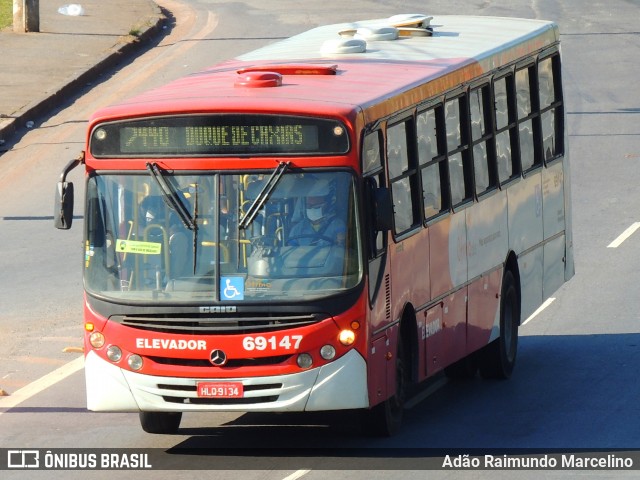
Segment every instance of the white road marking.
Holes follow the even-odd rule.
[[[288,476],[283,479],[284,480],[295,480],[305,475],[311,471],[311,470],[306,469],[308,470],[299,470]]]
[[[626,229],[623,233],[607,246],[607,248],[617,248],[635,232],[640,226],[640,222],[636,222]]]
[[[18,390],[9,396],[4,397],[0,397],[0,409],[10,409],[25,401],[80,370],[84,367],[84,356],[80,356],[74,360],[64,365],[35,381]],[[0,411],[0,415],[7,412],[6,411]]]
[[[521,324],[524,325],[533,319],[550,305],[552,304],[555,299],[555,297],[550,297],[532,314]]]

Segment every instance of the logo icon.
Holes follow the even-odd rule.
[[[217,366],[221,366],[227,363],[227,356],[225,352],[219,349],[215,349],[211,351],[210,356],[210,360],[213,365]]]
[[[7,467],[10,468],[22,469],[39,468],[40,465],[39,460],[39,450],[8,450],[7,455]]]
[[[244,280],[242,277],[222,277],[221,279],[220,292],[221,300],[244,300],[244,293],[245,289]]]

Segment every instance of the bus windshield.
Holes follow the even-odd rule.
[[[354,176],[348,171],[302,172],[279,168],[277,173],[261,171],[240,174],[219,172],[187,173],[167,172],[150,163],[148,171],[128,174],[94,174],[88,179],[85,257],[85,285],[89,293],[117,303],[153,303],[252,302],[262,298],[298,302],[302,299],[330,296],[356,286],[362,280],[363,271]]]

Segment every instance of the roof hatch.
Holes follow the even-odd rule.
[[[235,87],[256,88],[278,87],[282,85],[282,75],[279,73],[271,71],[249,71],[245,73],[238,72],[239,74],[235,82]]]

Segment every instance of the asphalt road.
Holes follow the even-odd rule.
[[[507,448],[624,450],[640,448],[640,384],[636,379],[640,356],[640,297],[637,292],[640,261],[640,231],[622,235],[639,220],[640,104],[640,57],[639,2],[616,0],[608,2],[503,0],[476,4],[461,1],[309,2],[247,0],[239,2],[204,1],[178,2],[161,0],[177,20],[156,47],[128,61],[45,119],[0,158],[0,299],[0,387],[11,393],[26,387],[25,400],[0,416],[0,448],[154,448],[164,461],[224,470],[215,475],[234,479],[337,478],[396,478],[400,469],[404,478],[425,478],[415,457],[423,449]],[[390,440],[362,437],[355,418],[287,415],[185,415],[179,434],[171,436],[151,436],[141,432],[136,414],[94,414],[85,410],[84,380],[80,370],[82,283],[81,278],[82,218],[70,232],[54,231],[51,220],[53,188],[62,166],[82,149],[87,117],[98,107],[278,39],[324,23],[389,16],[400,12],[459,13],[553,19],[560,23],[571,164],[576,276],[558,291],[547,308],[521,328],[518,364],[513,378],[507,382],[475,381],[445,384],[409,411],[404,431]],[[435,472],[428,476],[440,478],[539,478],[535,471]],[[48,478],[111,478],[116,472],[59,472],[37,472]],[[135,472],[134,478],[193,478],[197,471]],[[597,472],[545,472],[545,477],[594,476]],[[178,455],[178,448],[208,448],[197,456]],[[634,472],[607,472],[608,477],[635,476]],[[72,180],[81,188],[82,175],[74,171]],[[60,377],[38,380],[57,369]],[[2,478],[28,478],[16,471]]]

